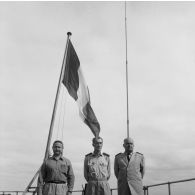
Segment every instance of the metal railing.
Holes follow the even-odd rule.
[[[171,195],[171,184],[182,183],[184,182],[195,181],[195,178],[190,178],[192,179],[186,179],[182,180],[172,181],[161,183],[150,185],[145,186],[143,187],[144,193],[144,195],[149,195],[149,189],[152,188],[159,186],[167,185],[168,189],[168,195]],[[20,195],[24,192],[22,191],[0,191],[0,195]],[[33,195],[37,194],[36,193],[36,187],[31,187],[27,193],[29,193]],[[84,189],[82,190],[76,190],[72,191],[73,195],[75,194],[75,195],[79,193],[83,195],[84,195]],[[118,188],[112,188],[111,191],[111,195],[113,195],[113,192],[118,190],[116,189]]]
[[[145,186],[144,186],[143,190],[144,188],[144,195],[149,195],[149,188],[157,187],[158,186],[167,185],[168,189],[168,195],[171,195],[171,184],[180,183],[191,181],[195,181],[195,178],[190,178],[192,179],[179,180],[175,181],[167,182],[156,184]]]
[[[22,195],[24,191],[0,191],[0,195]],[[32,190],[27,191],[27,195],[29,194],[30,195],[35,195],[36,193],[36,187],[31,187],[30,189]],[[84,190],[76,190],[72,191],[72,193],[74,195],[75,194],[76,195],[76,194],[83,195],[84,195]]]

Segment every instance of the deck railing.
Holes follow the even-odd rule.
[[[168,195],[171,195],[171,185],[173,184],[187,182],[191,181],[195,181],[195,178],[193,178],[189,179],[179,180],[167,182],[161,183],[150,185],[145,186],[143,187],[144,193],[144,195],[149,195],[149,189],[152,188],[159,186],[167,185],[168,193]],[[24,192],[22,191],[0,191],[0,195],[20,195]],[[27,194],[34,195],[36,194],[36,187],[31,187],[27,193]],[[74,195],[78,194],[80,195],[84,195],[84,189],[82,190],[74,190],[72,194]],[[111,191],[111,195],[112,195],[114,194],[112,193],[117,191],[117,188],[112,188]]]
[[[195,178],[192,178],[190,179],[179,180],[175,181],[167,182],[156,184],[145,186],[144,187],[144,195],[149,195],[149,188],[157,187],[158,186],[167,185],[168,189],[168,195],[171,195],[171,184],[181,183],[191,181],[195,181]]]

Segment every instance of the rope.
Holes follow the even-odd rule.
[[[62,139],[64,142],[64,133],[65,127],[64,129],[65,125],[65,120],[66,110],[67,96],[67,92],[65,93],[64,91],[63,95],[64,94],[63,109],[62,118],[62,125],[61,129],[62,135]],[[65,90],[66,89],[62,90],[65,91]]]
[[[62,87],[62,91],[60,99],[60,106],[57,108],[59,108],[58,121],[56,124],[57,128],[56,137],[56,139],[62,140],[63,142],[64,138],[64,134],[65,120],[66,108],[65,110],[66,106],[67,98],[64,87]]]

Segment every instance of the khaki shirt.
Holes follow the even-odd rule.
[[[71,163],[69,159],[62,157],[59,158],[61,159],[56,159],[56,158],[52,156],[53,157],[48,158],[43,164],[41,168],[41,172],[42,178],[44,183],[57,182],[63,182],[67,183],[68,189],[68,190],[72,191],[74,184],[74,179],[75,179]]]
[[[84,176],[87,181],[101,181],[108,180],[110,177],[110,159],[108,154],[104,153],[103,153],[99,155],[95,155],[94,153],[91,153],[85,156],[84,165]]]

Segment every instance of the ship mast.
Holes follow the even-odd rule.
[[[125,44],[126,48],[125,46],[126,56],[126,97],[127,113],[127,138],[129,138],[129,109],[128,94],[128,63],[127,54],[128,56],[127,51],[128,51],[127,48],[128,50],[127,45],[127,21],[126,6],[126,0],[125,2]]]

